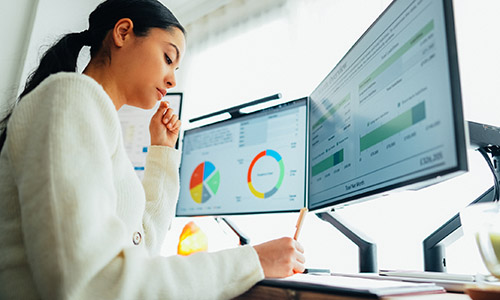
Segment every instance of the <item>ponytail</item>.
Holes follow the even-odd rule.
[[[19,101],[38,86],[41,82],[52,74],[60,72],[75,72],[77,67],[77,61],[79,53],[84,46],[90,46],[90,50],[91,58],[94,58],[102,47],[104,39],[109,30],[113,29],[117,21],[123,18],[130,18],[134,23],[133,31],[138,36],[144,36],[148,34],[150,28],[158,28],[167,29],[175,27],[185,33],[185,30],[169,9],[167,8],[157,0],[107,0],[99,4],[89,17],[89,29],[79,33],[71,33],[64,36],[44,54],[37,69],[29,75],[24,89],[19,97]],[[0,137],[0,152],[3,147],[6,137],[6,128],[7,122],[13,112],[10,110],[5,118],[0,121],[0,132],[3,124],[4,129]]]
[[[64,71],[69,72],[76,72],[78,55],[83,47],[88,44],[88,30],[78,33],[71,33],[64,36],[55,44],[45,52],[37,69],[28,76],[24,90],[19,96],[19,100],[38,86],[41,82],[52,74]],[[3,130],[0,136],[0,152],[6,140],[6,133],[7,131],[6,124],[12,113],[13,108],[0,123],[0,130]]]
[[[37,69],[29,75],[24,89],[19,98],[23,97],[35,88],[45,79],[52,74],[60,72],[76,72],[78,54],[85,45],[89,44],[88,39],[88,30],[78,33],[70,33],[61,38],[57,43],[47,50],[43,56]]]

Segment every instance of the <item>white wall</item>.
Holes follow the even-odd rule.
[[[455,9],[456,29],[459,59],[465,115],[466,119],[493,125],[500,126],[500,77],[499,73],[500,67],[500,19],[497,14],[500,10],[500,1],[494,0],[479,0],[474,1],[454,0]]]
[[[35,14],[38,1],[28,0],[20,0],[16,1],[2,0],[0,7],[0,26],[3,30],[2,45],[0,49],[0,111],[3,111],[4,107],[8,102],[8,99],[13,99],[16,97],[23,64],[25,58],[26,48],[28,44],[31,31],[32,19]],[[2,115],[0,112],[0,119]]]

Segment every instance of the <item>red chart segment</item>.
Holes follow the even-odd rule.
[[[205,163],[200,163],[195,169],[192,174],[190,182],[190,189],[191,189],[199,185],[200,184],[202,184],[203,180],[204,169]]]
[[[217,193],[220,183],[220,173],[211,162],[205,161],[198,165],[193,172],[191,177],[190,184],[190,193],[192,198],[195,202],[200,204],[206,202],[213,197]]]

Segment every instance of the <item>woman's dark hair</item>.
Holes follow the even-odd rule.
[[[45,79],[52,74],[64,71],[69,72],[75,72],[77,68],[77,60],[81,49],[85,46],[90,46],[90,50],[91,58],[94,58],[104,45],[103,42],[108,32],[113,29],[116,23],[123,18],[130,18],[134,24],[133,29],[134,34],[138,36],[146,36],[149,32],[151,28],[160,28],[168,30],[174,27],[180,29],[185,35],[185,30],[170,10],[157,0],[106,0],[99,5],[89,16],[89,29],[79,33],[71,33],[64,36],[44,53],[36,70],[29,75],[24,89],[19,97],[19,101],[39,85]],[[6,126],[0,138],[0,150],[2,149],[6,138]],[[1,124],[6,124],[12,113],[13,108],[0,123]]]

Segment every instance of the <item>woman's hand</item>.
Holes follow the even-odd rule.
[[[296,273],[302,273],[305,269],[304,262],[305,264],[304,250],[300,243],[293,239],[288,237],[277,239],[255,246],[254,247],[259,257],[260,262],[264,272],[265,277],[280,278],[290,276]]]
[[[151,145],[174,147],[177,141],[180,129],[181,122],[178,118],[178,116],[173,113],[173,109],[169,108],[167,102],[162,101],[157,111],[153,116],[150,122],[149,128],[151,140]]]

